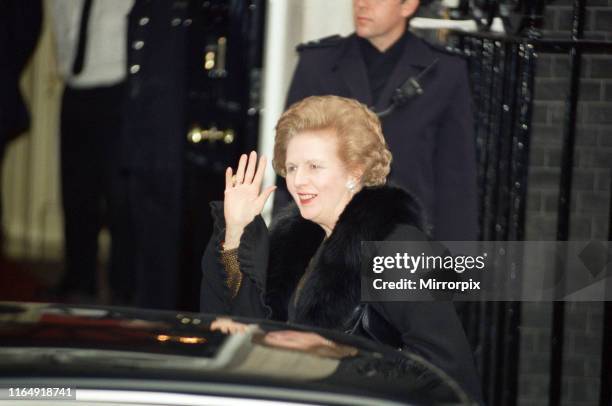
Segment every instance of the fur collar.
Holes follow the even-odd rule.
[[[360,300],[360,261],[361,241],[383,241],[399,223],[412,225],[422,230],[426,229],[420,206],[414,197],[404,190],[389,186],[363,189],[353,197],[341,215],[330,237],[323,242],[324,233],[321,227],[301,217],[295,202],[280,213],[271,227],[270,256],[266,289],[266,300],[273,310],[273,318],[287,321],[289,301],[317,248],[323,243],[317,262],[302,287],[296,306],[295,318],[289,321],[321,327],[341,329]]]

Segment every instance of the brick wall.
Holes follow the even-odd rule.
[[[584,54],[583,60],[578,111],[570,228],[570,240],[608,239],[611,171],[612,165],[612,53],[605,55]],[[555,240],[559,176],[566,94],[569,88],[569,59],[567,55],[540,54],[537,68],[532,143],[530,162],[526,240]],[[562,405],[598,405],[602,345],[603,307],[601,303],[583,303],[566,303],[565,318]],[[552,303],[525,303],[522,308],[521,345],[518,400],[520,405],[536,405],[547,404],[548,394]],[[587,4],[585,38],[612,40],[612,0],[589,0]],[[545,37],[569,37],[572,18],[572,1],[558,0],[548,4],[545,21]]]

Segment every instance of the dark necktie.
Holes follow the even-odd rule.
[[[85,53],[86,46],[87,40],[87,29],[90,12],[93,0],[85,0],[81,16],[79,32],[79,37],[76,56],[73,63],[72,70],[73,74],[77,75],[83,70]]]

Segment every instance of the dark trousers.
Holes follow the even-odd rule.
[[[130,271],[129,256],[122,252],[123,242],[128,238],[128,204],[126,196],[119,188],[121,173],[118,160],[122,123],[123,84],[114,86],[85,89],[66,88],[63,95],[61,119],[61,181],[64,216],[65,260],[65,272],[61,287],[64,292],[79,292],[94,295],[97,291],[97,274],[98,236],[103,225],[108,226],[112,240],[109,274],[110,285],[115,293],[124,296],[131,291],[132,277]]]

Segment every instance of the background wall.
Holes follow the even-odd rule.
[[[42,260],[61,259],[62,232],[61,227],[62,221],[59,194],[59,143],[58,133],[59,103],[63,86],[54,70],[55,58],[49,20],[45,19],[37,50],[22,77],[21,85],[32,115],[32,124],[29,133],[22,135],[8,146],[3,164],[2,177],[3,221],[5,237],[5,248],[7,256]]]
[[[578,113],[571,211],[570,240],[608,240],[610,223],[609,218],[609,206],[612,159],[612,53],[607,55],[584,55],[583,59]],[[564,55],[540,54],[537,68],[528,197],[526,239],[531,240],[555,240],[558,192],[565,99],[569,86],[569,58]],[[562,396],[562,405],[598,405],[601,364],[603,317],[603,303],[582,303],[566,303],[565,314]],[[552,304],[529,303],[522,306],[519,405],[537,405],[546,404],[548,396]],[[587,0],[585,38],[612,40],[612,0]],[[556,0],[547,6],[544,36],[569,38],[572,19],[572,0]]]

